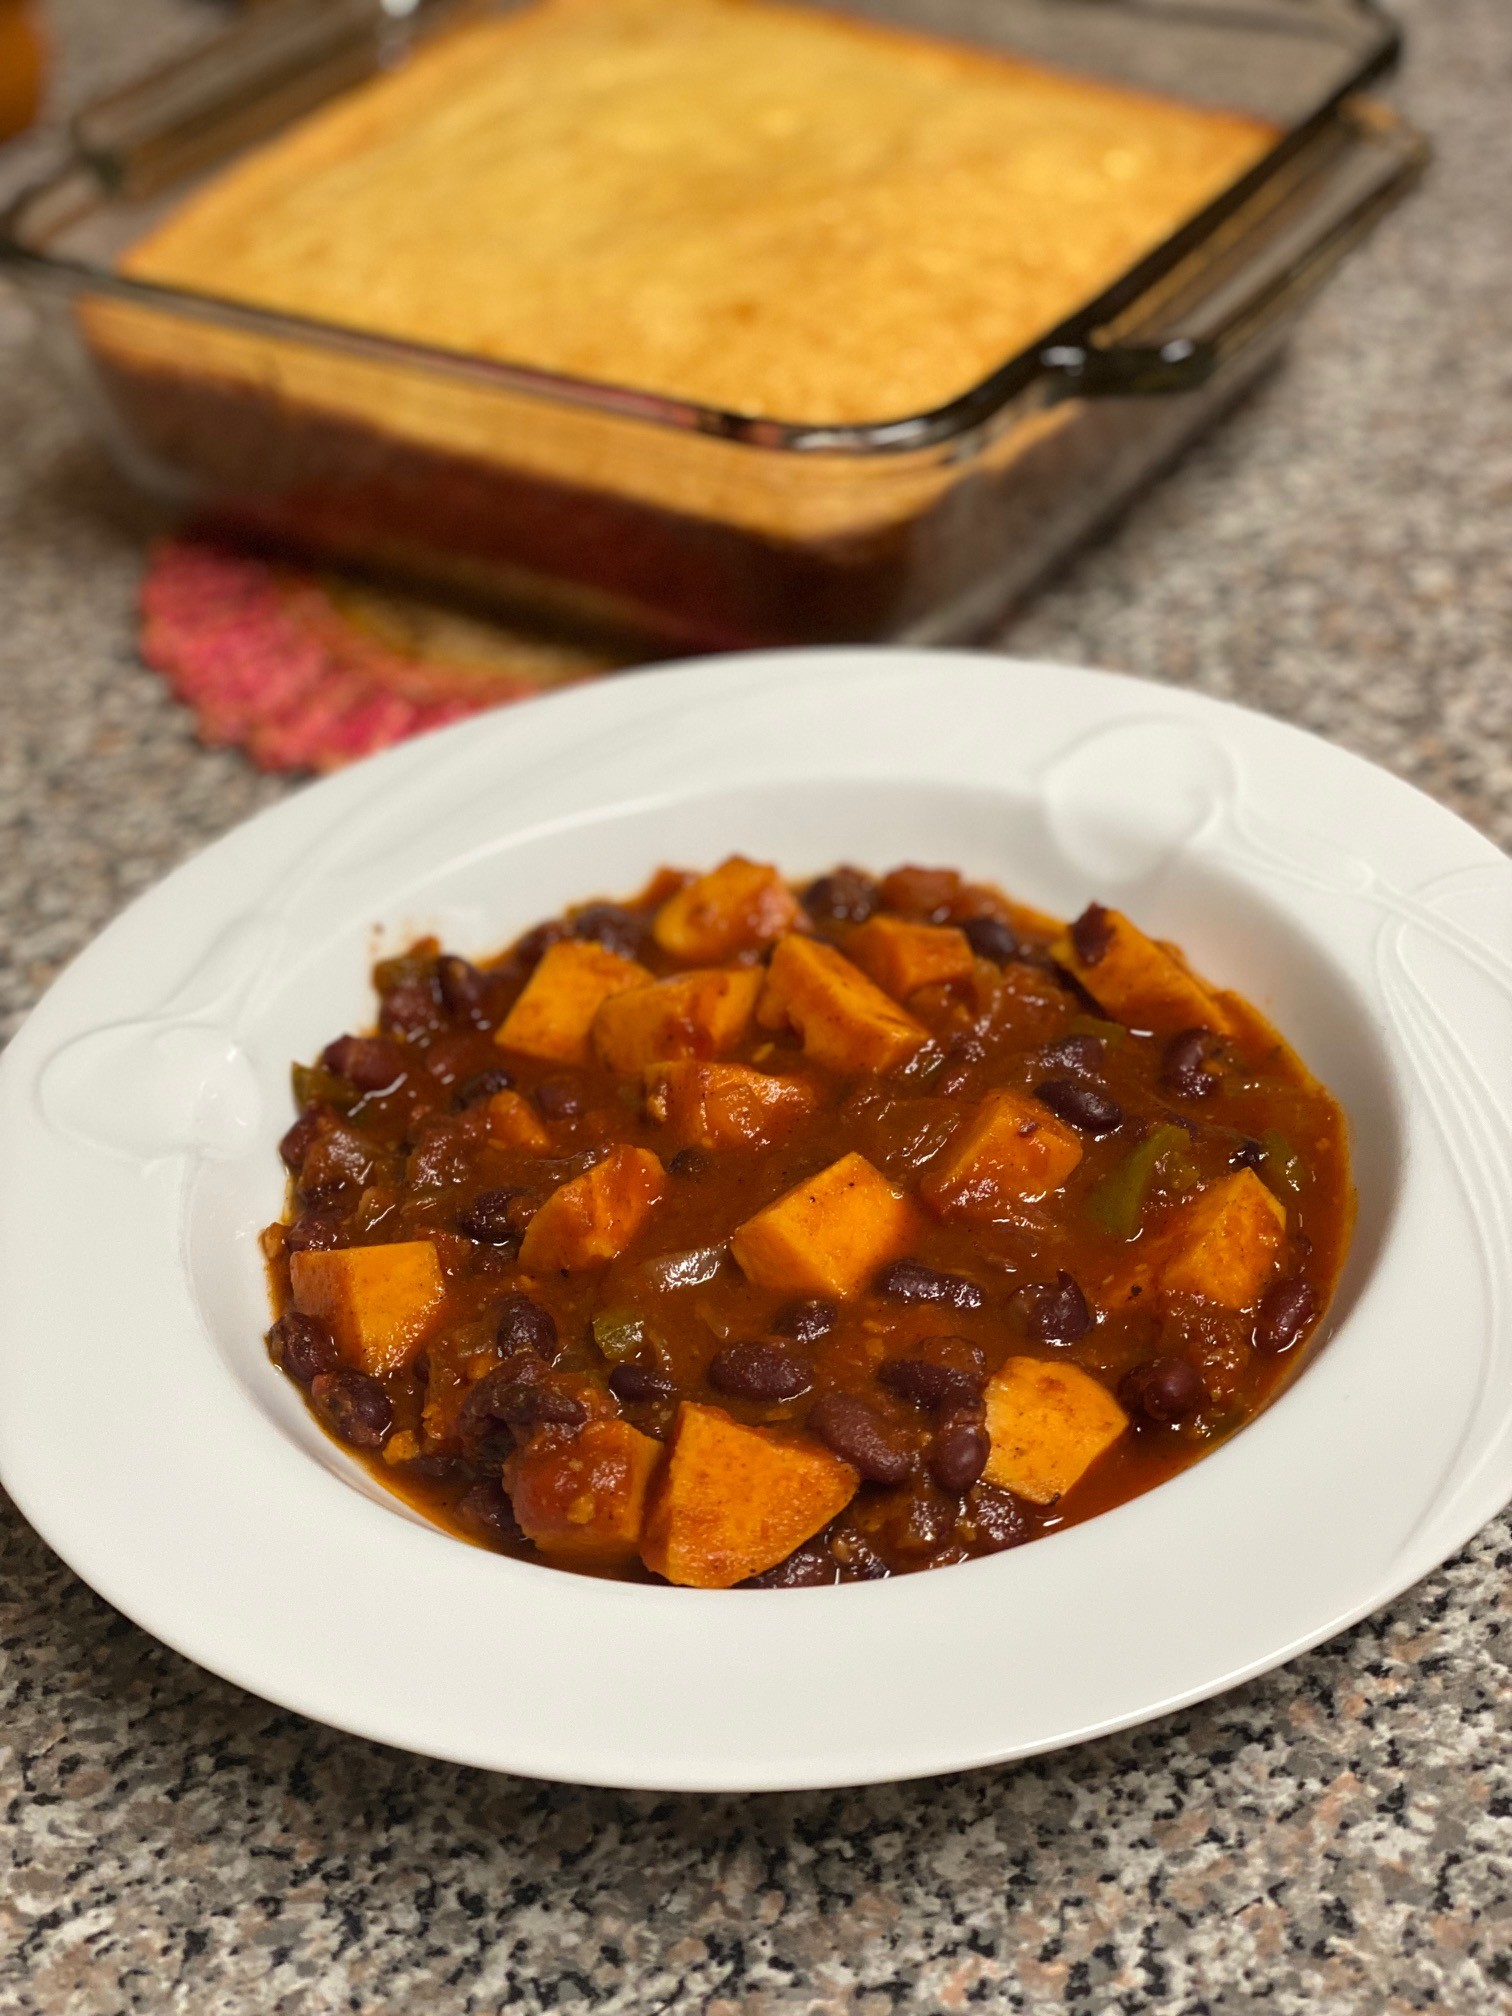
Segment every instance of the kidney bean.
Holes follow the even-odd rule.
[[[1099,1138],[1116,1130],[1123,1122],[1123,1109],[1112,1097],[1095,1087],[1070,1078],[1051,1078],[1034,1086],[1034,1095],[1059,1118],[1079,1131]]]
[[[459,1212],[456,1221],[458,1230],[466,1237],[482,1244],[501,1245],[512,1243],[519,1235],[513,1207],[521,1192],[514,1188],[499,1188],[481,1191]]]
[[[624,958],[638,960],[644,955],[650,933],[650,923],[645,915],[613,903],[600,902],[588,905],[573,918],[569,932],[574,939],[593,941]]]
[[[1031,1536],[1031,1523],[1022,1503],[1010,1491],[985,1483],[978,1483],[972,1488],[966,1512],[974,1530],[974,1545],[983,1552],[997,1552],[1021,1544]]]
[[[861,1401],[848,1394],[833,1391],[822,1396],[809,1411],[806,1428],[859,1473],[864,1480],[883,1485],[897,1485],[907,1477],[912,1467],[911,1453],[892,1439],[878,1416]]]
[[[1085,966],[1095,966],[1104,957],[1112,942],[1113,928],[1109,912],[1100,903],[1092,902],[1072,924],[1070,934],[1078,960]]]
[[[962,1277],[909,1260],[893,1262],[881,1271],[873,1283],[874,1292],[907,1304],[930,1303],[945,1304],[960,1310],[977,1309],[983,1305],[983,1291],[978,1285]]]
[[[328,1117],[320,1107],[307,1110],[286,1132],[279,1142],[279,1153],[286,1166],[297,1178],[300,1174],[306,1157],[326,1126]]]
[[[1067,1271],[1059,1270],[1055,1283],[1036,1284],[1021,1291],[1021,1300],[1026,1316],[1026,1331],[1029,1336],[1041,1342],[1071,1344],[1084,1336],[1092,1324],[1092,1312],[1079,1285]]]
[[[881,895],[877,885],[872,879],[854,868],[843,867],[814,881],[802,892],[801,901],[809,916],[819,923],[861,923],[870,918],[880,906]]]
[[[964,1416],[955,1416],[943,1422],[931,1439],[926,1454],[926,1465],[934,1481],[945,1491],[958,1495],[967,1491],[982,1475],[991,1450],[987,1431],[980,1421]]]
[[[1198,1412],[1209,1397],[1201,1376],[1186,1360],[1172,1355],[1160,1355],[1131,1370],[1120,1385],[1120,1396],[1131,1410],[1156,1426],[1170,1427],[1190,1418]]]
[[[496,1341],[502,1352],[538,1352],[543,1362],[551,1358],[555,1351],[558,1335],[556,1322],[549,1311],[528,1295],[519,1292],[505,1296],[499,1305],[496,1323]]]
[[[1001,965],[1016,960],[1020,953],[1020,942],[1012,927],[995,916],[983,916],[968,920],[961,926],[974,953],[983,958]]]
[[[580,1089],[569,1080],[558,1078],[547,1078],[538,1083],[530,1096],[543,1118],[549,1121],[557,1121],[575,1117],[583,1111],[584,1100]]]
[[[464,1080],[455,1096],[455,1104],[464,1108],[480,1103],[498,1092],[512,1089],[514,1082],[512,1073],[504,1066],[493,1066],[472,1075]]]
[[[684,1180],[697,1180],[706,1174],[712,1166],[712,1157],[704,1150],[697,1147],[687,1147],[677,1152],[666,1165],[669,1173]]]
[[[329,1330],[315,1318],[291,1309],[278,1319],[268,1332],[268,1341],[274,1361],[297,1382],[308,1387],[318,1375],[335,1371],[340,1365],[340,1356]]]
[[[436,976],[440,998],[447,1011],[456,1019],[469,1021],[480,1027],[487,1027],[491,1019],[489,1015],[490,984],[486,976],[463,957],[444,953],[437,961]]]
[[[317,1374],[309,1390],[317,1411],[339,1439],[357,1448],[380,1448],[392,1426],[393,1410],[389,1395],[379,1381],[357,1370],[345,1369]]]
[[[1306,1277],[1298,1276],[1279,1282],[1269,1289],[1260,1303],[1253,1338],[1255,1349],[1269,1354],[1278,1355],[1290,1349],[1300,1340],[1312,1323],[1317,1312],[1317,1296],[1313,1285]]]
[[[1161,1086],[1176,1097],[1194,1099],[1209,1098],[1218,1090],[1221,1082],[1218,1074],[1208,1067],[1208,1060],[1214,1039],[1210,1031],[1200,1026],[1181,1031],[1169,1039],[1164,1049],[1160,1077]]]
[[[819,1542],[810,1540],[774,1567],[737,1585],[743,1588],[794,1588],[833,1585],[839,1578],[839,1568],[834,1556]]]
[[[525,1537],[517,1522],[508,1496],[499,1481],[487,1479],[474,1484],[457,1503],[457,1514],[462,1523],[481,1536],[500,1546],[520,1545]]]
[[[385,1038],[343,1035],[326,1046],[319,1059],[325,1068],[365,1093],[376,1093],[392,1088],[407,1072],[408,1060],[399,1045]]]
[[[285,1250],[290,1253],[331,1250],[348,1243],[350,1234],[346,1219],[332,1210],[316,1210],[301,1216],[290,1225],[285,1236]]]
[[[402,980],[382,996],[380,1003],[380,1027],[388,1033],[406,1036],[424,1035],[440,1026],[442,1014],[439,990],[433,978],[414,977]]]
[[[374,1146],[364,1135],[349,1127],[337,1124],[324,1130],[305,1155],[301,1171],[301,1186],[306,1192],[318,1188],[337,1189],[366,1183],[373,1169],[375,1158]]]
[[[917,1358],[890,1360],[879,1367],[876,1375],[880,1383],[895,1396],[931,1412],[964,1406],[979,1401],[985,1381],[984,1373],[959,1366]]]
[[[660,1372],[632,1361],[625,1361],[613,1369],[607,1381],[609,1390],[625,1404],[638,1404],[669,1397],[676,1391],[673,1383]]]
[[[1083,1076],[1095,1074],[1104,1063],[1105,1047],[1102,1039],[1089,1033],[1077,1033],[1064,1036],[1047,1046],[1040,1054],[1042,1062],[1049,1067]]]
[[[809,1345],[816,1343],[829,1334],[837,1321],[838,1311],[834,1304],[820,1299],[809,1299],[789,1305],[779,1312],[772,1322],[773,1330],[802,1344]]]
[[[762,1342],[746,1342],[728,1346],[715,1355],[708,1368],[709,1382],[720,1392],[754,1401],[778,1402],[792,1399],[807,1391],[812,1382],[810,1370],[801,1360],[779,1346]]]

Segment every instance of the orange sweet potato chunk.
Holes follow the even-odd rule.
[[[435,1247],[428,1239],[350,1248],[296,1252],[289,1259],[294,1308],[321,1321],[329,1329],[342,1356],[352,1365],[380,1379],[402,1368],[418,1351],[443,1300],[444,1282]]]
[[[660,1160],[648,1150],[623,1145],[584,1173],[560,1185],[530,1221],[521,1244],[519,1265],[528,1272],[578,1272],[609,1263],[629,1246],[666,1191],[666,1178]]]
[[[776,1565],[841,1511],[859,1486],[856,1471],[813,1441],[784,1438],[735,1422],[722,1409],[685,1402],[680,1406],[667,1463],[653,1489],[642,1538],[641,1558],[652,1571],[681,1586],[723,1589]]]
[[[926,1202],[939,1212],[986,1220],[1002,1218],[1016,1202],[1036,1200],[1061,1187],[1082,1157],[1081,1139],[1038,1101],[1018,1090],[1003,1088],[988,1094],[924,1177],[919,1189]]]
[[[851,1152],[813,1177],[798,1184],[742,1224],[731,1238],[731,1251],[747,1277],[758,1286],[783,1293],[831,1296],[843,1299],[852,1296],[906,1244],[915,1223],[912,1207],[863,1156]]]
[[[1277,1264],[1285,1239],[1286,1213],[1282,1204],[1252,1171],[1243,1169],[1223,1178],[1186,1203],[1153,1235],[1148,1252],[1129,1281],[1169,1292],[1196,1295],[1233,1309],[1245,1309],[1257,1300]]]
[[[1095,961],[1081,959],[1073,932],[1064,932],[1050,947],[1053,957],[1072,973],[1108,1016],[1132,1027],[1168,1034],[1201,1025],[1221,1034],[1230,1032],[1234,1022],[1219,996],[1190,972],[1177,948],[1149,938],[1117,910],[1101,912],[1103,944]]]
[[[819,1064],[840,1073],[889,1072],[907,1060],[928,1040],[928,1031],[841,953],[819,941],[789,934],[775,946],[757,1016],[768,1029],[791,1025],[801,1036],[806,1054]]]
[[[600,1005],[593,1027],[592,1042],[599,1059],[612,1070],[629,1073],[661,1060],[714,1057],[737,1045],[749,1030],[764,978],[758,969],[702,969],[613,995]]]
[[[582,1063],[588,1060],[590,1031],[603,1001],[620,991],[649,984],[653,976],[645,968],[590,941],[567,939],[549,947],[494,1038],[502,1046],[536,1058],[565,1063]]]
[[[675,893],[658,909],[652,929],[656,942],[668,955],[691,964],[715,964],[743,951],[759,949],[789,929],[798,915],[797,903],[774,867],[735,855]]]
[[[683,1061],[653,1064],[644,1071],[647,1110],[679,1147],[694,1146],[712,1150],[751,1148],[773,1144],[817,1104],[817,1091],[804,1081],[767,1074],[743,1065]]]
[[[891,995],[901,999],[923,987],[960,980],[970,976],[975,959],[964,933],[955,927],[920,923],[881,914],[861,925],[847,940],[847,955]]]
[[[663,1445],[622,1419],[608,1418],[591,1421],[567,1441],[541,1436],[509,1459],[504,1476],[519,1526],[547,1558],[579,1567],[606,1569],[626,1567],[638,1554],[649,1487],[663,1456]]]
[[[505,1090],[491,1096],[487,1109],[487,1126],[489,1138],[499,1145],[526,1149],[539,1152],[550,1147],[550,1137],[546,1128],[528,1101],[515,1091]]]
[[[1074,1365],[1014,1356],[1007,1360],[985,1389],[986,1421],[991,1446],[985,1472],[988,1480],[1036,1504],[1050,1504],[1070,1490],[1095,1460],[1118,1440],[1129,1424],[1124,1410],[1099,1382]]]

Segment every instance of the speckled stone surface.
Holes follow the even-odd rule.
[[[1512,1640],[1507,1519],[1384,1615],[1224,1700],[1064,1756],[929,1784],[825,1795],[730,1799],[632,1797],[549,1787],[430,1764],[328,1732],[213,1681],[129,1626],[69,1575],[7,1507],[0,1510],[0,2011],[13,2012],[675,2011],[752,2016],[965,2008],[1192,2016],[1512,2009]],[[1414,0],[1404,98],[1440,144],[1435,176],[1317,307],[1292,358],[1113,535],[1045,594],[1003,641],[1024,652],[1111,664],[1244,700],[1315,728],[1416,780],[1506,843],[1512,836],[1512,18],[1506,0]],[[195,746],[185,719],[133,660],[130,609],[148,522],[112,481],[27,348],[19,311],[0,295],[0,1009],[11,1027],[60,964],[139,888],[284,787]],[[128,73],[214,12],[203,0],[57,0],[63,102]],[[36,142],[0,160],[7,181],[39,156]]]

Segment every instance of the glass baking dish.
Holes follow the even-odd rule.
[[[1129,497],[1272,358],[1304,303],[1349,248],[1405,193],[1427,157],[1418,135],[1359,88],[1395,62],[1397,32],[1368,0],[876,0],[844,11],[1010,50],[1087,74],[1265,118],[1277,138],[1260,162],[1095,300],[948,405],[878,425],[817,425],[752,417],[264,311],[121,277],[116,258],[237,154],[434,36],[490,10],[482,0],[277,0],[223,36],[79,118],[69,159],[0,216],[0,267],[35,305],[50,353],[67,373],[124,470],[148,491],[222,525],[309,554],[687,647],[872,639],[935,641],[978,634]],[[195,369],[180,362],[192,328]]]

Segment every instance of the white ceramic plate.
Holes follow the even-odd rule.
[[[1102,674],[965,655],[842,649],[733,658],[617,679],[429,737],[314,787],[232,833],[135,904],[54,984],[0,1069],[1,1476],[25,1514],[80,1575],[147,1630],[232,1681],[330,1724],[421,1752],[542,1777],[655,1788],[780,1788],[885,1780],[1008,1759],[1137,1722],[1266,1670],[1386,1602],[1459,1546],[1512,1495],[1512,1364],[1509,1360],[1512,864],[1453,816],[1398,781],[1298,731],[1195,696]],[[1273,1408],[1202,1464],[1126,1507],[1007,1555],[888,1583],[760,1594],[696,1592],[591,1581],[471,1549],[409,1514],[318,1432],[263,1350],[267,1306],[255,1234],[280,1208],[288,1064],[367,1016],[375,926],[390,945],[424,929],[481,954],[574,898],[634,889],[658,862],[709,863],[737,847],[801,875],[840,860],[956,863],[1053,912],[1114,900],[1269,1012],[1350,1113],[1359,1187],[1359,1227],[1326,1346]]]

